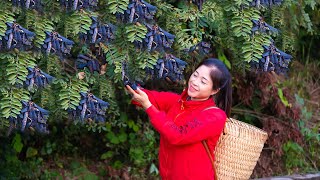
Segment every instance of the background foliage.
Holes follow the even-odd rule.
[[[188,63],[184,72],[185,80],[202,58],[215,57],[223,61],[233,74],[234,96],[232,116],[255,125],[267,131],[269,137],[252,177],[258,177],[301,172],[319,171],[320,157],[319,106],[320,99],[319,78],[319,32],[319,3],[313,0],[303,1],[288,0],[272,5],[257,5],[251,0],[211,0],[205,1],[200,11],[198,1],[174,0],[150,0],[149,3],[157,8],[153,16],[153,10],[146,16],[141,15],[130,18],[130,4],[137,1],[121,0],[100,0],[92,4],[87,1],[82,5],[72,6],[69,1],[34,0],[34,5],[26,9],[26,4],[15,4],[16,1],[0,1],[0,109],[1,113],[0,126],[1,139],[0,144],[0,177],[8,178],[41,179],[70,177],[75,178],[91,178],[108,177],[128,179],[132,178],[143,179],[158,177],[157,160],[158,134],[151,127],[145,114],[130,105],[130,98],[123,89],[123,72],[129,78],[147,88],[180,92],[185,84],[184,80],[178,81],[169,75],[165,78],[150,77],[146,70],[154,67],[159,59],[165,59],[170,54]],[[102,119],[82,114],[84,100],[80,93],[88,93],[109,104]],[[31,101],[49,112],[49,117],[41,116],[38,124],[27,123],[27,128],[21,133],[22,120],[25,116],[24,105],[21,101]],[[266,63],[265,54],[271,42],[284,53],[292,55],[293,59],[281,59],[276,63]],[[163,44],[153,36],[155,42],[150,44],[150,25],[154,25],[175,36],[172,43],[168,35]],[[46,75],[42,76],[45,86],[30,86],[30,71],[28,67],[41,69]],[[254,30],[255,21],[262,17],[268,25],[278,29],[275,31],[266,29]],[[9,30],[11,23],[17,23],[25,29],[18,33],[27,35],[20,38]],[[60,46],[55,46],[56,41],[52,40],[49,32],[57,32]],[[38,131],[44,128],[48,129],[50,133],[46,135]],[[109,30],[105,35],[97,29],[102,27]],[[259,69],[253,68],[258,64],[263,65]],[[290,72],[286,72],[286,65],[290,66]],[[55,79],[49,81],[49,74]],[[128,67],[125,71],[124,64]]]

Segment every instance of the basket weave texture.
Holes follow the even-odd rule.
[[[226,123],[223,132],[220,137],[215,149],[215,162],[214,160],[216,174],[219,180],[245,180],[249,179],[258,160],[263,147],[266,140],[268,136],[266,132],[254,126],[240,121],[235,119],[229,118]]]

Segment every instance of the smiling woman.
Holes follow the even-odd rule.
[[[159,165],[161,178],[165,180],[195,179],[200,180],[215,179],[215,173],[211,163],[210,158],[202,142],[206,141],[212,157],[214,158],[214,150],[227,118],[230,114],[232,93],[231,88],[231,76],[225,65],[219,59],[207,59],[200,63],[189,79],[187,88],[180,95],[168,92],[158,92],[139,88],[135,91],[129,86],[125,86],[132,96],[133,103],[143,107],[148,115],[153,126],[160,134]]]
[[[211,96],[215,94],[220,90],[218,89],[215,90],[211,88],[213,83],[210,77],[210,73],[212,69],[213,68],[205,66],[201,66],[197,68],[197,69],[191,76],[188,83],[188,95],[190,96],[191,100],[198,101],[206,100],[207,99]]]

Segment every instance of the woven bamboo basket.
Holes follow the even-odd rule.
[[[250,177],[257,162],[265,142],[268,136],[266,132],[256,127],[246,123],[230,118],[226,123],[223,132],[220,137],[215,150],[215,168],[218,180],[248,180]]]

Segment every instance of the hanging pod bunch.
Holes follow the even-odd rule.
[[[202,10],[203,4],[205,1],[206,0],[192,0],[192,4],[193,3],[197,6],[200,11]]]
[[[49,116],[49,111],[46,110],[40,107],[33,102],[31,101],[25,102],[27,101],[22,101],[22,109],[19,114],[17,118],[10,118],[10,127],[18,128],[16,127],[19,126],[21,131],[25,131],[25,129],[31,129],[41,133],[50,133],[47,129],[47,123],[46,125],[48,114]]]
[[[27,68],[29,73],[27,77],[27,79],[25,83],[29,90],[35,87],[39,88],[43,88],[49,84],[50,83],[51,83],[54,78],[48,74],[43,72],[40,68],[36,67],[33,68],[29,67]]]
[[[71,113],[75,119],[75,117],[80,117],[80,120],[83,124],[84,120],[99,122],[105,122],[105,117],[106,109],[107,109],[109,105],[110,104],[94,96],[92,93],[88,92],[84,93],[85,92],[81,92],[81,98],[79,106],[74,110]]]
[[[4,47],[9,50],[15,48],[22,50],[28,48],[26,47],[31,47],[32,41],[35,35],[36,34],[24,28],[17,23],[14,22],[12,23],[7,22],[6,24],[7,26],[7,30],[6,30],[4,38],[2,38],[2,43]]]
[[[104,24],[100,24],[102,23],[98,22],[97,17],[91,17],[92,21],[92,23],[90,27],[90,29],[86,34],[82,33],[80,35],[80,39],[82,42],[89,43],[101,43],[99,42],[108,43],[116,38],[115,37],[116,26],[110,23]]]
[[[15,6],[24,8],[29,9],[39,9],[41,6],[41,0],[12,0],[12,4]]]
[[[122,79],[124,86],[129,85],[133,90],[137,90],[137,85],[134,81],[130,80],[128,73],[128,67],[126,62],[124,60],[122,63],[121,71]]]
[[[60,0],[60,4],[68,9],[76,10],[81,9],[91,9],[97,6],[98,4],[98,0]]]
[[[46,53],[47,54],[53,53],[55,54],[62,55],[69,54],[74,43],[74,42],[62,36],[57,32],[53,31],[51,32],[47,32],[46,30],[46,38],[44,41],[44,45],[43,43],[42,47]]]
[[[278,30],[275,28],[271,26],[264,21],[262,17],[261,17],[257,20],[252,20],[253,24],[252,32],[255,33],[258,31],[258,32],[265,33],[278,33]]]
[[[206,54],[210,53],[211,49],[211,44],[207,42],[202,41],[193,46],[189,48],[188,52],[190,53],[194,53],[196,52],[201,55],[208,55]]]
[[[98,60],[90,57],[90,56],[85,55],[81,54],[79,54],[76,61],[76,67],[79,69],[84,69],[86,66],[90,71],[91,73],[95,72],[93,71],[100,72],[100,64]]]
[[[284,73],[288,70],[288,66],[291,61],[292,57],[292,56],[278,49],[274,44],[274,42],[273,42],[268,46],[263,46],[264,48],[264,52],[261,59],[259,61],[252,64],[253,68],[254,68],[265,71],[274,71],[277,73]]]
[[[281,4],[283,0],[253,0],[250,4],[251,6],[258,7],[262,6],[265,7],[270,7],[276,5],[281,5]]]
[[[121,20],[121,21],[125,23],[129,23],[144,22],[148,20],[153,20],[155,14],[157,9],[156,7],[142,0],[131,0],[128,6],[128,8],[123,14],[119,13],[116,14],[117,18]]]
[[[147,74],[152,75],[150,76],[154,79],[165,79],[167,82],[172,83],[177,83],[183,79],[183,71],[187,64],[186,62],[178,58],[171,54],[166,54],[164,58],[160,59],[158,59],[157,63],[154,67],[153,69],[149,68],[146,69]]]
[[[156,50],[160,52],[165,50],[171,48],[172,45],[174,41],[175,36],[162,29],[157,25],[152,25],[146,24],[146,26],[148,30],[148,32],[145,37],[143,42],[137,42],[135,43],[138,48],[146,47],[146,48],[148,52]]]

